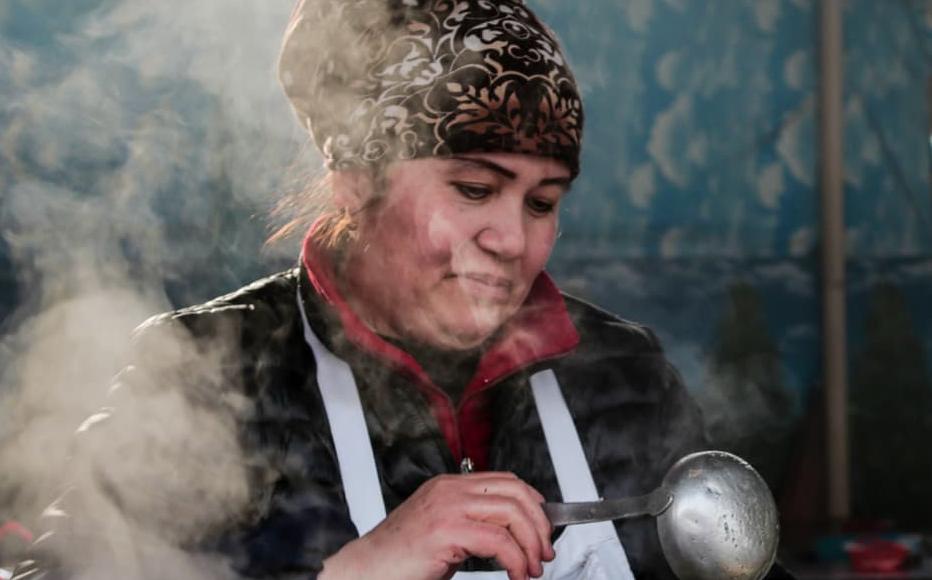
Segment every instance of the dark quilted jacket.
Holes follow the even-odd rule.
[[[134,363],[116,378],[108,409],[81,428],[72,473],[74,485],[45,517],[52,531],[36,544],[32,560],[20,566],[15,579],[75,577],[80,569],[121,571],[92,577],[208,577],[315,578],[324,559],[357,535],[346,508],[329,428],[316,384],[313,356],[304,341],[295,297],[300,284],[311,324],[330,349],[353,366],[389,512],[433,475],[458,472],[457,464],[423,396],[403,373],[395,372],[347,342],[329,311],[309,288],[302,270],[275,275],[210,303],[152,318],[134,336]],[[583,443],[598,488],[604,497],[626,497],[651,491],[675,459],[704,446],[700,414],[650,331],[567,296],[564,301],[582,340],[574,352],[513,373],[488,391],[493,427],[489,452],[489,469],[514,472],[553,502],[561,499],[527,379],[534,371],[550,367],[556,373]],[[653,520],[645,517],[616,524],[633,569],[638,579],[674,578],[660,552]],[[173,458],[170,469],[150,467],[163,452]],[[178,421],[195,428],[177,437],[170,434]],[[467,569],[486,569],[490,562],[469,560]],[[131,469],[118,468],[127,461],[137,461]]]

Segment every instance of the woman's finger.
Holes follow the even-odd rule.
[[[457,543],[462,546],[472,555],[484,558],[494,558],[507,572],[510,580],[525,580],[531,575],[538,575],[539,573],[531,570],[524,551],[518,544],[512,534],[503,527],[494,524],[465,520],[461,524],[450,530],[457,535]]]
[[[540,541],[542,560],[553,560],[554,554],[551,542],[551,536],[553,528],[551,523],[543,511],[542,505],[545,500],[541,494],[521,480],[511,474],[512,477],[499,477],[495,475],[485,478],[476,478],[470,482],[470,491],[474,494],[486,496],[502,496],[509,497],[519,502],[523,508],[526,516],[533,524]]]
[[[539,532],[531,516],[521,502],[508,496],[492,495],[472,496],[466,498],[464,503],[466,517],[475,520],[495,524],[506,528],[515,539],[520,547],[524,550],[528,564],[528,570],[531,575],[538,575],[543,572],[541,563],[544,558],[544,544]]]

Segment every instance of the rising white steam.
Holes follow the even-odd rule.
[[[75,540],[62,547],[61,557],[79,559],[91,578],[200,577],[230,577],[226,562],[180,555],[174,545],[196,540],[196,532],[241,516],[248,488],[233,424],[249,405],[228,393],[204,406],[195,402],[205,393],[181,394],[169,384],[143,386],[121,374],[114,395],[106,397],[111,378],[134,354],[129,353],[131,330],[150,315],[233,288],[250,278],[292,265],[296,252],[293,246],[271,251],[261,248],[267,232],[265,216],[296,175],[313,172],[319,161],[302,149],[307,137],[295,122],[275,78],[276,53],[293,3],[289,0],[103,1],[62,5],[59,12],[19,0],[0,10],[0,30],[33,32],[0,36],[0,252],[12,262],[14,286],[0,286],[0,516],[29,521],[72,480],[92,487],[107,482],[135,490],[117,502],[101,488],[82,509],[95,515],[95,532],[110,548],[106,554],[96,549],[101,543]],[[195,349],[183,334],[161,333],[145,342],[145,351],[197,357],[200,386],[216,387],[219,394],[236,387],[223,362],[231,335]],[[73,436],[86,417],[115,399],[121,403],[104,431],[87,422],[80,437]],[[30,12],[30,7],[57,20],[38,24],[12,20]],[[159,525],[158,539],[137,522],[141,513]],[[242,215],[255,216],[250,222],[235,222]]]

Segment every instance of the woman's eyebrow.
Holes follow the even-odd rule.
[[[487,169],[503,176],[508,179],[515,179],[518,174],[494,162],[485,159],[459,156],[451,156],[450,159],[457,162],[456,167],[459,168],[465,165]],[[564,187],[569,189],[573,178],[568,177],[555,177],[542,179],[537,186],[550,186],[555,185]]]
[[[572,178],[568,177],[554,177],[552,178],[546,178],[540,181],[538,185],[541,186],[550,186],[554,185],[561,186],[568,190],[570,187],[572,182]]]
[[[467,165],[476,166],[481,168],[488,169],[509,179],[515,179],[518,175],[510,170],[496,163],[483,159],[458,156],[452,156],[450,159],[457,162],[457,166]]]

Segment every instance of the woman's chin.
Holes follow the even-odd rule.
[[[500,324],[488,324],[482,325],[474,324],[457,324],[447,325],[433,334],[430,341],[435,347],[447,350],[468,350],[477,348],[487,341],[499,328]]]
[[[489,321],[485,324],[479,324],[475,323],[471,324],[458,326],[450,329],[447,340],[451,348],[455,345],[456,350],[467,350],[476,348],[487,342],[494,335],[499,331],[504,323],[504,320],[495,319],[494,321]]]
[[[441,307],[427,308],[421,311],[420,316],[408,317],[409,324],[402,335],[438,349],[449,350],[469,350],[479,347],[497,333],[508,320],[509,309],[496,304],[478,304],[462,301],[454,303],[446,302]]]
[[[450,329],[443,332],[431,333],[431,336],[423,337],[422,341],[440,350],[463,351],[473,349],[479,347],[492,333],[465,332],[458,329]]]

